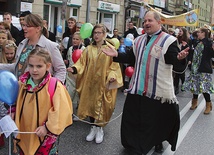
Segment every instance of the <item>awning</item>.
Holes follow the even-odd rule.
[[[98,11],[100,11],[108,13],[118,13],[120,12],[109,10],[101,9],[97,8]]]

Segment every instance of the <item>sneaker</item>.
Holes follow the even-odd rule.
[[[104,135],[103,128],[101,127],[97,127],[97,132],[96,136],[95,141],[97,144],[102,143]]]
[[[87,135],[86,140],[86,141],[90,141],[94,140],[95,137],[97,133],[97,129],[96,126],[91,126],[91,129],[89,134]]]

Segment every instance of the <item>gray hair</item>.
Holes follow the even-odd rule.
[[[161,17],[160,16],[157,12],[153,11],[148,11],[147,13],[146,11],[146,15],[148,13],[152,13],[154,15],[154,19],[157,21],[161,21]]]

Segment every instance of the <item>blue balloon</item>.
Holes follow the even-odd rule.
[[[125,47],[125,45],[121,45],[119,48],[119,52],[126,52]]]
[[[57,32],[62,33],[62,27],[63,26],[59,25],[57,27]]]
[[[19,89],[19,85],[16,77],[11,72],[7,71],[1,71],[0,74],[0,100],[4,102],[10,106],[16,101],[18,94]]]
[[[132,46],[132,40],[129,38],[124,38],[124,42],[125,46]]]

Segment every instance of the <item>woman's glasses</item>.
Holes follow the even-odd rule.
[[[104,32],[93,32],[93,35],[100,35]]]

